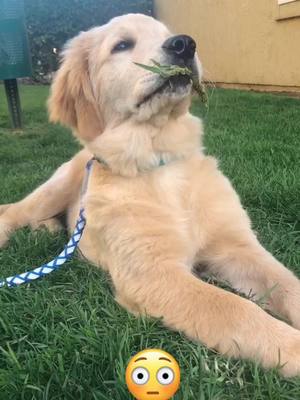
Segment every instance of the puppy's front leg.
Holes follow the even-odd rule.
[[[0,248],[5,245],[8,240],[10,235],[16,230],[24,226],[30,225],[34,229],[45,225],[50,231],[54,231],[60,226],[58,221],[53,217],[65,211],[71,203],[75,200],[79,193],[84,174],[86,163],[91,156],[86,150],[82,150],[71,160],[60,166],[50,179],[22,200],[13,204],[0,206]]]
[[[230,231],[224,231],[223,236],[218,238],[202,256],[202,260],[208,267],[210,271],[228,282],[236,289],[247,294],[251,294],[258,298],[265,298],[268,308],[274,312],[289,319],[289,320],[296,328],[300,329],[300,282],[294,274],[286,268],[262,247],[250,229],[244,228]],[[235,224],[231,223],[231,229]]]
[[[12,204],[2,204],[4,205],[0,205],[0,215],[4,213],[10,206]]]
[[[137,268],[132,268],[129,274],[127,265],[111,272],[120,303],[133,311],[145,312],[153,317],[162,317],[165,324],[170,328],[182,331],[191,338],[198,340],[225,355],[250,359],[259,361],[266,368],[282,366],[281,371],[284,375],[289,376],[300,374],[300,332],[286,324],[272,317],[252,302],[196,279],[181,263],[167,262],[159,264],[153,260],[158,260],[155,256],[150,260],[140,260],[140,267],[136,261]]]

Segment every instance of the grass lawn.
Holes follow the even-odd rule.
[[[11,289],[0,289],[0,400],[27,399],[125,400],[130,398],[124,383],[124,372],[130,356],[143,348],[160,347],[172,353],[178,359],[182,373],[182,386],[175,400],[283,399],[300,399],[300,379],[284,380],[274,371],[266,372],[253,363],[226,359],[198,344],[193,343],[180,334],[165,329],[159,321],[133,317],[115,303],[109,279],[105,273],[75,258],[61,270],[33,284]],[[300,229],[300,100],[285,97],[236,91],[215,90],[210,95],[210,106],[208,112],[197,101],[193,107],[193,112],[204,117],[206,128],[205,145],[208,153],[216,155],[219,159],[222,170],[230,177],[250,214],[261,241],[274,255],[300,275],[299,233]],[[3,87],[0,85],[0,203],[16,201],[31,191],[48,177],[63,162],[77,151],[78,145],[66,129],[48,124],[45,106],[48,87],[21,87],[25,124],[26,128],[22,134],[10,132]],[[44,231],[37,233],[24,229],[14,235],[8,248],[0,251],[0,276],[4,277],[41,264],[58,253],[66,241],[66,234],[52,235]]]

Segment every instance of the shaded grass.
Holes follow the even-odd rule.
[[[109,279],[105,273],[75,258],[61,270],[33,284],[13,289],[0,289],[0,399],[108,399],[121,400],[130,398],[124,383],[124,373],[128,360],[135,352],[148,347],[160,347],[170,352],[178,359],[182,373],[182,386],[175,399],[219,400],[240,399],[298,399],[300,395],[300,379],[284,380],[274,371],[266,372],[254,364],[242,361],[228,360],[188,340],[182,335],[163,328],[160,321],[133,317],[115,303]],[[300,180],[299,136],[300,128],[300,101],[296,99],[236,91],[216,90],[210,93],[210,106],[207,112],[198,102],[194,103],[193,112],[204,117],[206,127],[205,145],[208,153],[216,155],[220,160],[221,168],[233,182],[252,218],[254,227],[264,245],[300,276],[299,230]],[[6,111],[3,87],[0,86],[0,203],[16,201],[28,193],[41,183],[62,163],[77,151],[78,145],[66,129],[48,124],[46,118],[45,103],[48,93],[48,87],[21,87],[26,129],[22,134],[10,132]],[[24,229],[14,235],[8,248],[0,251],[1,277],[41,264],[56,255],[66,241],[66,234],[54,235],[41,231],[37,234]]]

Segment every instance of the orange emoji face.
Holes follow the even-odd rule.
[[[180,383],[180,370],[177,362],[171,355],[164,351],[157,349],[150,349],[139,352],[131,359],[126,370],[126,381],[128,389],[133,396],[138,400],[168,400],[175,394],[179,387]]]

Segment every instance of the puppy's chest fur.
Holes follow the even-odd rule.
[[[135,178],[126,178],[113,175],[108,171],[97,165],[92,176],[86,201],[88,222],[87,229],[93,231],[93,238],[94,246],[102,249],[103,255],[111,237],[119,237],[123,235],[125,241],[128,237],[159,235],[163,237],[169,235],[176,236],[185,248],[185,262],[192,265],[199,247],[199,243],[205,241],[201,229],[197,224],[197,216],[203,207],[202,215],[208,215],[210,207],[205,211],[207,204],[207,183],[205,178],[210,170],[212,175],[218,172],[215,160],[204,156],[200,153],[188,160],[173,162],[165,166],[157,168],[151,172],[141,174]],[[201,192],[203,192],[203,204],[201,204]],[[128,246],[130,246],[130,240],[128,239]]]

